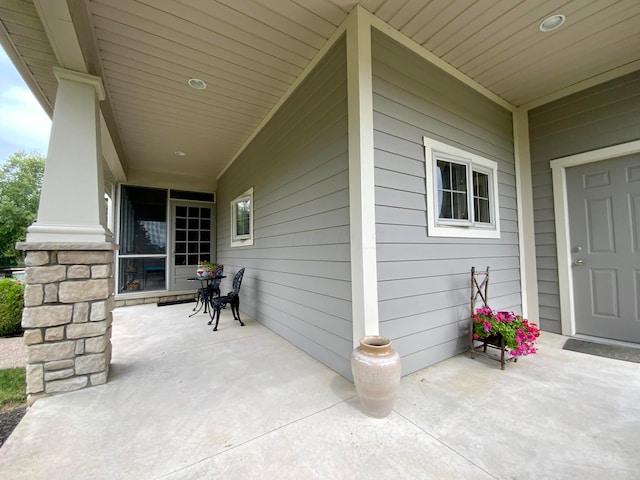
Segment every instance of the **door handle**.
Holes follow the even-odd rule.
[[[584,263],[585,262],[581,259],[577,259],[576,261],[575,259],[574,265],[577,266],[582,266]]]

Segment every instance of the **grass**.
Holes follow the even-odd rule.
[[[21,367],[22,368],[15,368],[0,370],[0,412],[8,410],[23,405],[26,399],[26,383],[25,368]]]

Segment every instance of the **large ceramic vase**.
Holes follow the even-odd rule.
[[[390,339],[380,336],[365,336],[360,341],[360,345],[352,351],[351,364],[355,387],[364,413],[369,416],[377,418],[383,418],[389,415],[393,408],[397,395],[401,374],[401,366],[400,355],[392,348]]]

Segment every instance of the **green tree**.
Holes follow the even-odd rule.
[[[44,157],[36,153],[27,154],[23,151],[17,151],[9,156],[5,163],[0,166],[0,265],[9,266],[17,265],[22,262],[20,254],[15,248],[15,243],[25,240],[27,228],[35,221],[37,213],[44,169],[45,161]]]

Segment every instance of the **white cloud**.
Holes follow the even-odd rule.
[[[51,125],[51,121],[28,89],[15,86],[0,94],[0,141],[9,141],[20,144],[31,145],[37,149],[47,148]]]
[[[6,159],[9,155],[17,150],[23,150],[27,152],[36,151],[46,156],[47,152],[51,122],[49,118],[15,70],[4,51],[0,48],[0,76],[2,80],[0,84],[0,163]]]

